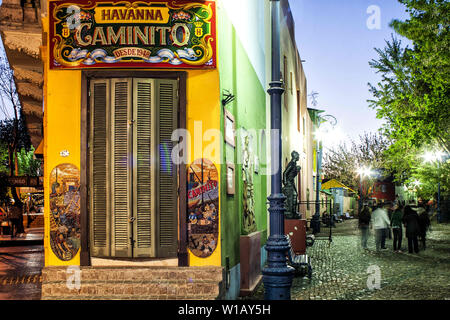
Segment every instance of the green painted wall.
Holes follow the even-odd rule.
[[[241,43],[235,29],[226,15],[225,10],[219,10],[218,15],[220,89],[222,93],[226,90],[230,91],[235,97],[235,101],[226,106],[227,110],[231,112],[235,119],[236,128],[256,129],[257,135],[253,137],[255,143],[252,151],[259,157],[260,167],[260,174],[254,174],[255,215],[258,231],[263,231],[261,246],[265,244],[267,236],[267,176],[261,173],[265,173],[266,151],[261,146],[261,129],[266,130],[266,92],[261,84],[244,48]],[[242,144],[238,135],[236,139],[236,149],[222,141],[222,148],[221,185],[221,196],[222,264],[225,265],[226,258],[229,257],[229,266],[232,267],[239,263],[239,239],[243,232],[243,199],[242,194],[243,190],[242,175]],[[235,166],[236,191],[234,196],[227,195],[226,162],[233,162]],[[224,115],[222,111],[221,129],[224,133]]]

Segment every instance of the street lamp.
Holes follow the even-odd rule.
[[[317,114],[316,128],[315,137],[317,142],[316,153],[316,190],[315,213],[311,220],[311,226],[313,230],[313,234],[320,233],[320,189],[321,191],[320,182],[320,177],[322,157],[322,143],[324,139],[329,133],[328,131],[321,130],[321,124],[326,122],[330,124],[334,128],[337,123],[337,119],[331,115],[327,115],[321,116]]]
[[[442,160],[445,156],[446,155],[444,152],[440,151],[427,151],[423,156],[425,162],[431,163],[435,162],[437,163],[438,173],[438,184],[437,205],[437,220],[439,224],[441,222],[441,218],[440,197],[441,184],[440,177],[440,165]]]
[[[284,216],[285,208],[284,204],[286,197],[282,194],[281,174],[282,154],[281,123],[281,97],[284,92],[283,85],[281,78],[281,74],[280,29],[280,24],[279,20],[280,12],[280,0],[271,0],[272,36],[272,79],[268,92],[270,96],[271,108],[271,194],[268,198],[269,202],[270,228],[270,234],[265,247],[268,258],[268,264],[262,271],[266,300],[290,300],[291,297],[290,288],[291,290],[294,273],[294,269],[287,265],[287,253],[290,247],[284,232]]]

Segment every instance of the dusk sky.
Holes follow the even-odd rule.
[[[379,78],[367,63],[378,56],[373,48],[384,48],[384,39],[390,39],[394,30],[389,27],[389,23],[395,18],[404,19],[408,17],[403,5],[395,0],[347,0],[343,1],[329,0],[289,0],[296,27],[296,41],[302,60],[307,60],[303,63],[308,85],[308,94],[314,91],[319,93],[316,109],[324,110],[338,119],[337,127],[342,131],[344,136],[359,140],[358,135],[368,132],[376,132],[383,122],[376,118],[376,112],[368,107],[367,99],[371,98],[367,83],[377,84]],[[378,6],[381,20],[380,29],[369,29],[366,22],[373,15],[373,11],[367,12],[370,6]],[[408,43],[403,39],[402,44]]]

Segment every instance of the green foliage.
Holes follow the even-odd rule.
[[[30,150],[31,146],[31,140],[24,121],[22,116],[16,121],[18,122],[17,127],[17,139],[14,138],[16,129],[15,128],[15,119],[1,120],[0,123],[0,141],[6,144],[11,145],[16,144],[18,150],[25,148],[26,150]]]
[[[408,39],[412,42],[412,48],[402,46],[402,42],[394,34],[383,49],[375,49],[379,58],[368,63],[381,76],[381,80],[376,86],[369,84],[370,91],[374,98],[369,101],[370,106],[377,111],[377,117],[386,120],[386,124],[382,129],[383,134],[387,136],[392,143],[385,153],[386,159],[385,164],[387,169],[395,172],[397,181],[403,182],[417,177],[432,184],[433,176],[432,170],[425,170],[420,155],[425,148],[434,148],[450,152],[450,38],[449,34],[450,2],[445,0],[399,0],[409,14],[409,19],[404,21],[394,20],[390,24],[397,34]],[[421,189],[428,190],[425,184]]]
[[[21,175],[38,176],[41,165],[41,161],[40,160],[35,158],[34,155],[35,148],[32,145],[30,151],[25,151],[27,150],[23,148],[18,154],[18,174]]]
[[[9,168],[8,159],[8,149],[6,144],[2,142],[1,144],[0,142],[0,172],[5,173],[6,173],[9,171],[8,166]]]
[[[440,182],[441,192],[441,197],[445,197],[445,196],[450,194],[450,162],[449,160],[443,161],[439,166],[436,162],[432,163],[425,163],[418,166],[414,169],[409,180],[410,183],[419,182],[420,184],[415,187],[417,192],[418,197],[428,200],[429,199],[437,199],[438,185]]]

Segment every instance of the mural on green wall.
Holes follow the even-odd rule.
[[[257,231],[256,221],[255,216],[255,204],[254,189],[253,178],[254,170],[252,161],[253,153],[250,142],[250,134],[244,134],[243,139],[243,144],[242,148],[243,156],[242,172],[243,186],[243,226],[244,234],[249,234]]]

